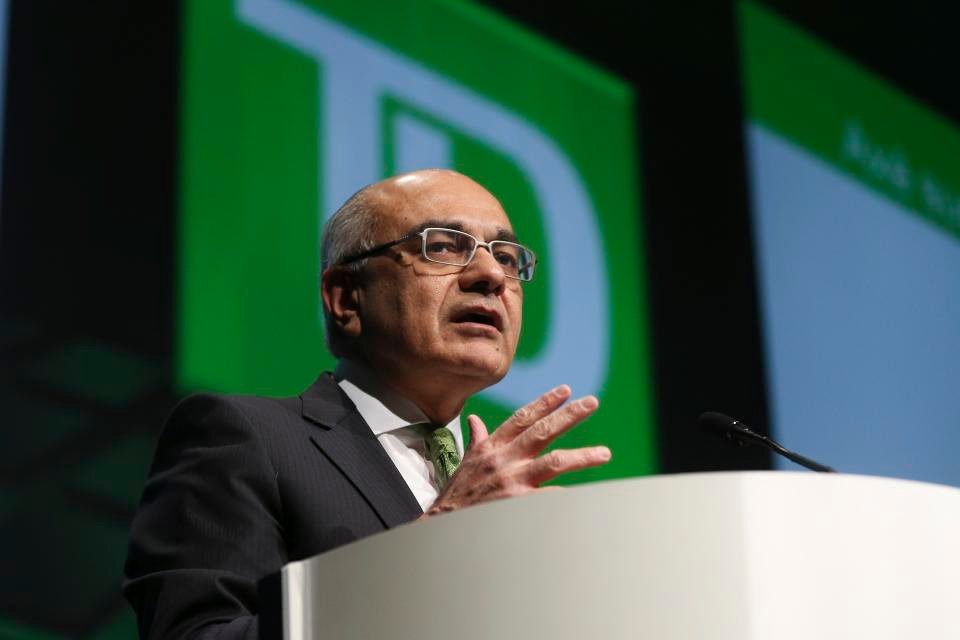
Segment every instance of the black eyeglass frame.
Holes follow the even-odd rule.
[[[529,253],[532,259],[528,268],[531,272],[530,278],[525,280],[519,276],[510,275],[504,271],[504,276],[524,282],[532,281],[536,268],[537,261],[536,254],[526,246],[505,240],[495,240],[488,242],[484,242],[464,231],[440,227],[429,227],[419,231],[413,232],[396,240],[385,243],[345,258],[338,262],[337,265],[344,265],[370,257],[384,250],[411,240],[419,236],[421,240],[421,255],[427,261],[439,264],[446,264],[452,266],[466,267],[472,262],[479,247],[484,247],[493,256],[493,245],[498,244],[508,245],[519,248]],[[474,241],[474,246],[468,259],[462,264],[442,261],[431,258],[427,255],[426,249],[427,245],[426,240],[427,234],[432,231],[440,231],[461,234],[470,238]]]

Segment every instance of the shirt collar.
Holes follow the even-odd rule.
[[[354,404],[375,435],[379,435],[421,423],[430,423],[430,421],[416,404],[386,386],[371,369],[355,361],[344,358],[339,360],[334,375],[338,384]],[[462,430],[460,424],[460,415],[456,415],[446,426],[452,433],[459,453],[462,457],[464,448]]]

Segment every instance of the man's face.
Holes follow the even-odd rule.
[[[507,373],[515,352],[521,328],[523,294],[520,281],[506,277],[497,262],[484,247],[478,247],[471,263],[463,268],[427,262],[420,253],[420,237],[368,260],[359,294],[362,351],[368,362],[385,376],[414,379],[420,385],[468,385],[472,391],[491,385]],[[466,177],[452,172],[425,172],[404,176],[383,185],[383,224],[378,234],[377,243],[392,241],[426,226],[459,229],[485,242],[508,238],[513,228],[498,201],[482,187]]]

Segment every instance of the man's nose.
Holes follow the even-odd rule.
[[[460,285],[462,289],[487,293],[499,293],[505,285],[506,276],[501,266],[492,255],[488,247],[478,246],[471,262],[465,267],[460,276]]]

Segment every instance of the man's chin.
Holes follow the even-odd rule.
[[[481,347],[470,351],[458,357],[451,373],[455,375],[476,380],[478,384],[483,385],[479,388],[485,388],[499,382],[508,372],[512,359],[506,359],[502,351],[489,349],[485,349]]]

